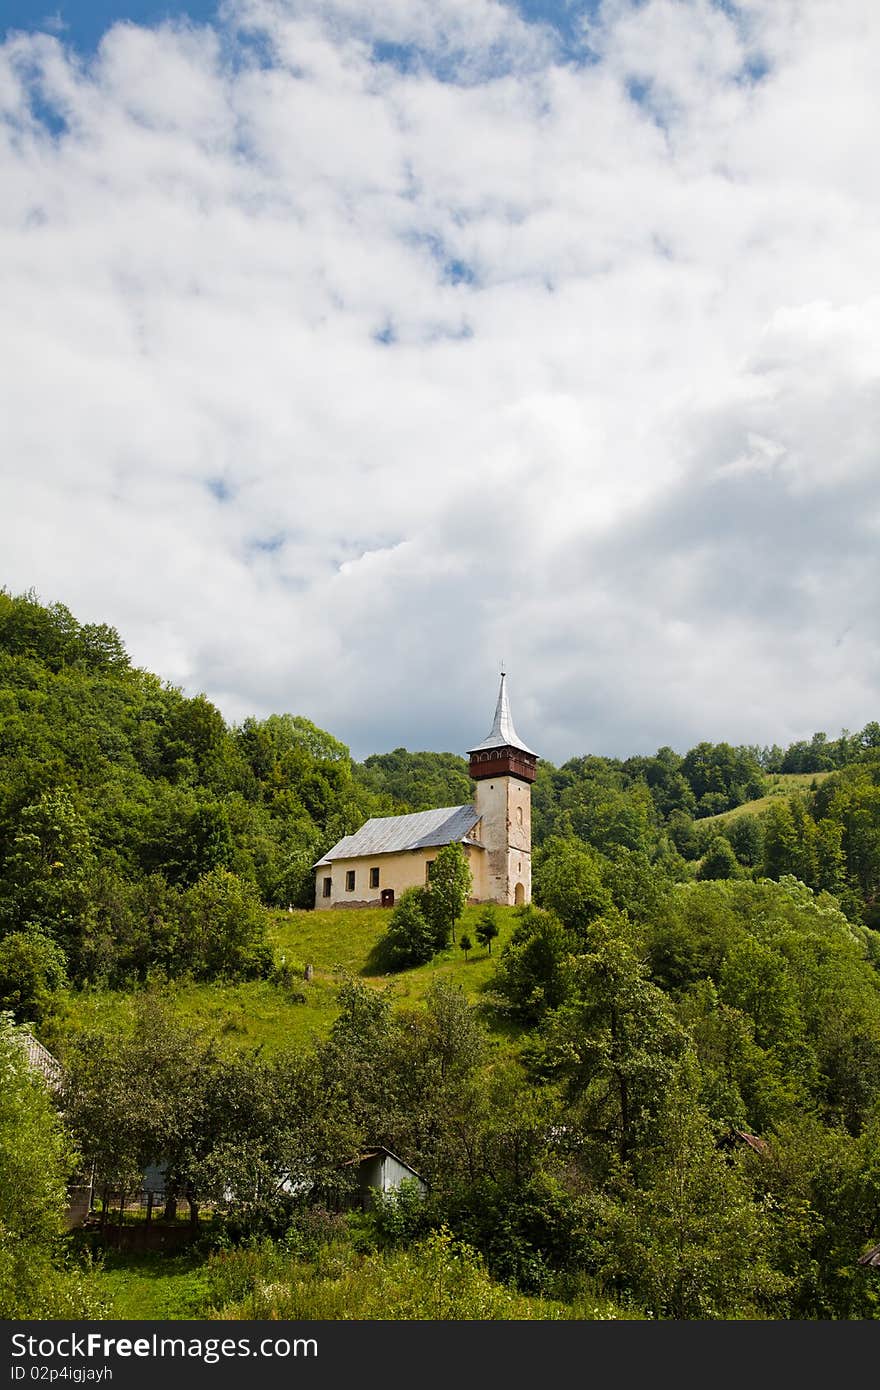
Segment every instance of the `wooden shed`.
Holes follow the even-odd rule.
[[[421,1197],[427,1196],[429,1188],[427,1183],[413,1168],[384,1146],[374,1146],[364,1151],[350,1162],[357,1165],[358,1186],[355,1200],[364,1210],[374,1205],[376,1192],[384,1194],[398,1190],[403,1182],[407,1181],[416,1183]]]

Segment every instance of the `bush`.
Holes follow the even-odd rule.
[[[380,957],[386,968],[392,970],[399,970],[425,963],[433,958],[437,948],[434,930],[425,912],[426,892],[420,888],[408,888],[402,893],[392,914],[388,929],[380,945]]]
[[[23,1035],[11,1025],[8,1015],[0,1016],[0,1319],[101,1317],[102,1310],[85,1274],[65,1268],[61,1238],[66,1201],[66,1186],[76,1161],[69,1135],[53,1109],[45,1085],[32,1073],[25,1053]]]
[[[225,868],[215,868],[196,882],[185,894],[183,908],[184,922],[182,948],[183,961],[196,978],[254,979],[271,975],[274,963],[271,950],[265,940],[268,915],[261,903],[255,887]]]
[[[57,994],[67,983],[66,958],[61,948],[39,928],[31,927],[24,930],[11,933],[0,942],[0,1010],[9,1010],[18,1023],[28,1022],[39,1025],[53,1012]]]

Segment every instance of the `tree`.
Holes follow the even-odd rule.
[[[455,924],[462,914],[472,882],[471,872],[462,846],[456,842],[444,846],[439,852],[431,868],[426,901],[426,912],[435,933],[436,950],[444,949],[450,938],[455,942]]]
[[[463,758],[452,753],[410,752],[401,747],[390,753],[370,755],[362,765],[356,766],[355,773],[359,780],[376,792],[388,794],[396,801],[415,811],[467,802],[473,794],[468,774],[468,762]]]
[[[224,868],[216,868],[198,880],[186,893],[183,900],[182,963],[199,978],[255,978],[269,974],[273,964],[272,952],[265,939],[267,916],[255,887]]]
[[[104,624],[85,624],[80,628],[79,637],[80,659],[90,669],[96,671],[109,671],[125,669],[129,664],[129,659],[119,634],[114,628]]]
[[[541,1020],[548,1009],[558,1008],[569,997],[572,978],[572,944],[570,936],[555,913],[529,905],[521,910],[510,938],[502,953],[495,975],[495,987],[508,1001],[514,1014],[524,1023],[533,1024]]]
[[[498,936],[499,932],[497,921],[497,911],[494,904],[487,904],[480,914],[475,930],[476,940],[487,949],[490,956],[492,952],[492,941]]]
[[[588,846],[576,840],[555,836],[548,839],[535,856],[534,873],[534,895],[536,904],[553,912],[579,942],[586,943],[589,925],[612,905],[611,895],[603,881],[600,868],[602,856]]]
[[[441,978],[432,981],[426,994],[422,1036],[428,1049],[437,1062],[441,1079],[446,1080],[450,1075],[470,1073],[485,1057],[486,1037],[475,1010],[468,1002],[463,989]]]
[[[792,800],[774,801],[761,817],[764,839],[763,862],[762,868],[764,876],[777,879],[783,875],[796,873],[800,862],[800,847],[792,811]]]
[[[617,1279],[660,1316],[676,1319],[744,1318],[773,1313],[790,1282],[772,1265],[774,1238],[765,1210],[752,1198],[749,1180],[741,1162],[719,1151],[713,1126],[696,1101],[696,1070],[692,1063],[678,1068],[657,1116],[651,1147],[642,1165],[642,1181],[625,1189],[624,1198],[611,1219]]]
[[[422,1175],[432,1180],[450,1176],[450,1164],[463,1154],[472,1172],[478,1149],[478,1117],[485,1107],[482,1082],[478,1069],[486,1054],[486,1035],[474,1008],[469,1005],[464,990],[441,978],[433,980],[426,994],[424,1008],[402,1010],[393,1016],[382,1064],[384,1111],[378,1119],[387,1137],[384,1142],[410,1160]]]
[[[378,1142],[377,1131],[384,1128],[394,1104],[388,1093],[389,1054],[394,1026],[390,989],[378,991],[360,981],[348,979],[341,987],[339,993],[340,1012],[333,1024],[329,1038],[317,1050],[317,1068],[326,1092],[340,1096],[348,1106],[353,1121],[372,1142]]]
[[[627,914],[633,922],[653,920],[677,880],[689,876],[685,862],[668,842],[662,856],[652,862],[644,852],[615,848],[601,866],[604,883],[610,894],[614,906]]]
[[[733,818],[725,825],[724,834],[729,841],[740,864],[753,869],[761,864],[763,852],[763,830],[761,820],[755,815],[743,814]]]
[[[791,1112],[795,1104],[795,1092],[777,1055],[756,1044],[754,1022],[746,1013],[720,1000],[717,989],[711,980],[703,979],[692,985],[679,1001],[678,1016],[690,1035],[699,1067],[699,1102],[713,1120],[729,1130],[737,1128],[759,1134],[765,1134],[775,1121]]]
[[[630,924],[622,917],[609,917],[594,925],[596,940],[593,950],[577,957],[572,966],[569,998],[546,1019],[544,1045],[538,1056],[547,1074],[563,1079],[586,1145],[592,1145],[604,1163],[609,1143],[614,1144],[623,1163],[630,1161],[650,1136],[654,1120],[687,1041],[669,999],[651,980],[635,949]]]
[[[192,1113],[192,1096],[189,1081],[201,1048],[195,1031],[182,1029],[153,995],[147,995],[139,1002],[133,1026],[124,1031],[89,1030],[79,1034],[69,1044],[64,1092],[64,1111],[87,1162],[94,1166],[96,1185],[108,1192],[140,1187],[144,1168],[153,1163],[169,1167],[169,1158],[179,1147],[179,1135],[191,1119],[184,1114],[184,1106]],[[166,1191],[174,1196],[177,1180],[177,1171],[168,1171]]]
[[[51,1013],[58,993],[67,983],[66,962],[63,950],[42,930],[34,929],[11,933],[0,941],[0,1010],[10,1010],[18,1023],[40,1024]]]
[[[711,842],[707,852],[700,864],[697,873],[698,879],[704,880],[727,879],[736,877],[741,873],[735,853],[728,839],[722,835],[717,835]]]
[[[682,763],[681,772],[690,785],[698,801],[698,813],[703,816],[722,812],[762,794],[764,782],[761,768],[753,749],[732,746],[726,743],[713,745],[703,741],[686,754]]]
[[[464,954],[466,961],[470,951],[473,949],[473,943],[470,937],[467,933],[462,933],[459,943],[460,948]]]
[[[63,1269],[59,1242],[66,1205],[66,1187],[77,1160],[69,1134],[53,1109],[45,1084],[29,1069],[22,1032],[13,1027],[8,1015],[0,1015],[0,1319],[100,1317],[97,1301],[82,1278]]]
[[[667,824],[667,831],[679,854],[686,860],[692,860],[698,858],[700,854],[700,841],[698,832],[692,817],[685,810],[675,809],[670,814]]]
[[[178,698],[165,726],[163,757],[169,773],[176,781],[187,764],[193,764],[200,774],[209,771],[213,759],[220,755],[224,743],[229,737],[223,717],[219,711],[202,693],[191,699]]]
[[[91,920],[91,899],[90,882],[95,863],[86,820],[66,790],[46,791],[20,812],[10,854],[3,871],[4,900],[0,900],[0,916],[12,929],[38,923],[64,948],[75,978],[80,975],[80,958]]]
[[[729,950],[719,971],[719,994],[722,1000],[746,1013],[754,1021],[756,1041],[762,1046],[775,1046],[784,1052],[794,1048],[804,1038],[805,1028],[797,997],[797,977],[785,955],[776,947],[746,937]]]
[[[874,1244],[877,1230],[878,1176],[877,1161],[879,1134],[875,1122],[857,1140],[840,1128],[828,1128],[812,1113],[801,1113],[777,1124],[769,1138],[772,1162],[752,1157],[753,1182],[756,1193],[765,1199],[775,1230],[778,1263],[790,1276],[794,1287],[789,1297],[788,1316],[803,1319],[877,1319],[880,1308],[880,1294],[874,1270],[860,1270],[856,1261],[867,1245]]]
[[[412,887],[402,892],[394,908],[384,937],[380,943],[378,953],[379,963],[387,969],[398,970],[423,964],[432,959],[436,951],[436,935],[426,913],[426,892],[424,888]]]

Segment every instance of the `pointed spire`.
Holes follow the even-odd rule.
[[[475,752],[504,747],[511,747],[536,757],[537,755],[517,736],[510,710],[506,673],[502,670],[500,685],[493,726],[487,738],[473,747],[469,752]]]

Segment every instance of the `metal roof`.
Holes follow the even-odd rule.
[[[538,755],[523,742],[516,733],[511,716],[506,684],[506,674],[502,672],[499,692],[494,721],[491,731],[485,739],[468,750],[469,753],[509,746],[537,757]]]
[[[473,803],[391,817],[371,818],[354,834],[344,837],[323,856],[315,867],[333,860],[366,856],[444,845],[465,840],[474,843],[469,834],[480,817]]]
[[[381,1156],[390,1157],[402,1167],[406,1169],[427,1186],[423,1177],[409,1164],[385,1146],[381,1145],[375,1145],[366,1149],[351,1159],[345,1160],[343,1166],[353,1166]]]

